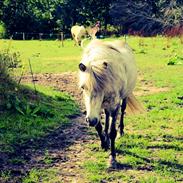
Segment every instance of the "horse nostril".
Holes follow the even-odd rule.
[[[98,119],[96,118],[93,119],[89,121],[89,126],[94,127],[98,124]]]

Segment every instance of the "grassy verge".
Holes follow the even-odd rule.
[[[40,86],[36,88],[38,89],[38,94],[35,95],[33,90],[27,89],[21,89],[16,98],[11,97],[7,103],[9,110],[4,110],[0,115],[0,131],[1,129],[0,138],[0,152],[11,152],[15,150],[14,147],[17,143],[19,145],[24,142],[31,139],[35,139],[45,135],[49,132],[58,127],[62,125],[66,125],[69,121],[68,117],[74,114],[79,112],[78,107],[69,95],[50,89],[52,88],[47,88]],[[12,99],[16,101],[13,101],[15,106],[10,106],[8,105],[12,105]],[[35,107],[31,106],[37,106]]]
[[[0,182],[18,181],[29,182],[39,182],[38,177],[43,177],[49,173],[49,178],[45,177],[44,181],[57,180],[53,178],[57,171],[51,168],[49,169],[37,170],[33,168],[30,172],[28,177],[22,179],[22,177],[17,179],[10,167],[16,167],[16,165],[26,165],[27,158],[26,160],[20,153],[19,155],[21,149],[27,144],[31,143],[45,137],[56,129],[61,127],[66,128],[70,123],[69,117],[79,113],[78,106],[74,101],[68,94],[59,92],[47,87],[37,86],[38,93],[36,95],[32,87],[28,86],[22,86],[16,94],[11,92],[10,97],[3,111],[1,111],[0,116],[0,161],[2,166],[6,166],[8,167],[0,172]],[[45,154],[43,160],[45,165],[49,165],[51,161],[47,152],[45,150]]]

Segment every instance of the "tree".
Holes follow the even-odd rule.
[[[110,21],[109,10],[112,0],[100,0],[102,1],[94,0],[5,0],[0,2],[0,18],[5,24],[9,34],[13,34],[15,32],[39,32],[46,33],[58,31],[70,31],[71,26],[77,23],[84,25],[88,25],[93,26],[99,19],[107,28],[107,25]]]
[[[144,35],[151,35],[161,33],[166,29],[170,29],[175,26],[178,25],[182,25],[182,18],[183,10],[182,5],[183,5],[182,1],[169,0],[153,0],[155,1],[147,0],[127,0],[129,1],[121,0],[116,1],[118,2],[113,3],[110,10],[110,14],[112,18],[113,23],[119,25],[123,26],[123,32],[127,33],[130,30],[134,31],[139,32]]]
[[[26,11],[27,7],[27,1],[19,0],[7,0],[3,2],[2,10],[3,12],[2,16],[2,20],[6,25],[7,30],[10,34],[13,30],[20,31],[24,30],[22,29],[27,29],[29,24],[27,24],[28,23],[29,23],[30,18]],[[26,21],[26,24],[25,23]]]
[[[84,4],[83,5],[82,14],[84,18],[85,16],[85,21],[91,23],[89,24],[94,24],[95,22],[99,20],[100,21],[104,24],[105,28],[107,28],[107,24],[110,23],[110,19],[109,10],[112,3],[112,2],[116,2],[113,0],[100,0],[102,1],[94,0],[85,0]]]
[[[56,23],[53,19],[55,18],[51,15],[53,15],[55,10],[55,2],[57,1],[45,0],[36,0],[38,1],[30,0],[6,0],[3,2],[2,11],[3,13],[1,19],[6,25],[9,34],[11,34],[15,32],[52,32],[56,24]]]

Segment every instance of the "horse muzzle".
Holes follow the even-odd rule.
[[[89,125],[89,126],[94,127],[98,124],[98,119],[96,118],[91,119],[88,117],[87,116],[86,121]]]

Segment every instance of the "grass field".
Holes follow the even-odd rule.
[[[15,41],[3,40],[5,41],[0,41],[0,49],[5,49],[9,48],[11,52],[15,51],[19,52],[21,57],[23,61],[23,65],[25,69],[25,73],[31,72],[30,71],[28,61],[28,59],[30,59],[33,69],[34,73],[58,73],[62,72],[75,71],[77,68],[77,64],[79,60],[81,57],[81,53],[82,49],[77,47],[73,47],[73,41],[69,40],[65,41],[64,43],[64,47],[61,46],[61,42],[59,41]]]
[[[117,140],[116,144],[118,153],[117,158],[121,168],[112,171],[107,169],[108,152],[104,152],[98,148],[98,144],[83,144],[83,151],[86,151],[81,161],[81,169],[79,173],[84,175],[86,182],[107,182],[118,183],[129,182],[166,183],[183,182],[183,46],[178,38],[167,39],[162,37],[150,38],[128,37],[127,42],[131,45],[134,50],[138,66],[139,76],[146,83],[158,87],[167,87],[168,91],[138,97],[146,107],[147,113],[142,115],[128,116],[125,119],[125,135]],[[61,48],[61,43],[57,41],[16,41],[0,40],[0,49],[10,47],[10,51],[19,51],[23,62],[25,74],[29,73],[28,60],[30,57],[34,73],[56,73],[76,71],[81,55],[82,49],[78,47],[74,47],[72,40],[66,40]],[[28,175],[24,177],[23,182],[38,182],[42,179],[42,182],[59,182],[57,169],[53,167],[46,169],[32,169]],[[8,135],[8,119],[12,117],[3,114],[1,117],[1,129],[7,132],[7,136],[0,136],[6,140],[13,136],[11,131]],[[60,113],[59,106],[64,104],[54,100],[55,93],[48,94],[45,89],[40,88],[43,94],[53,98],[53,102],[51,105],[55,107],[55,114]],[[25,132],[27,128],[33,128],[32,124],[27,126],[26,123],[31,124],[33,119],[21,123],[27,127],[17,126],[17,131],[21,130]],[[1,172],[1,176],[8,180],[9,172]],[[5,148],[10,149],[9,142],[3,141]],[[137,84],[137,90],[141,85],[140,79]],[[76,112],[76,107],[73,107],[73,113]],[[32,132],[36,139],[38,135]],[[46,127],[40,125],[41,130]],[[69,106],[75,105],[70,102]],[[25,137],[20,136],[20,140]],[[68,100],[65,99],[66,105]]]

